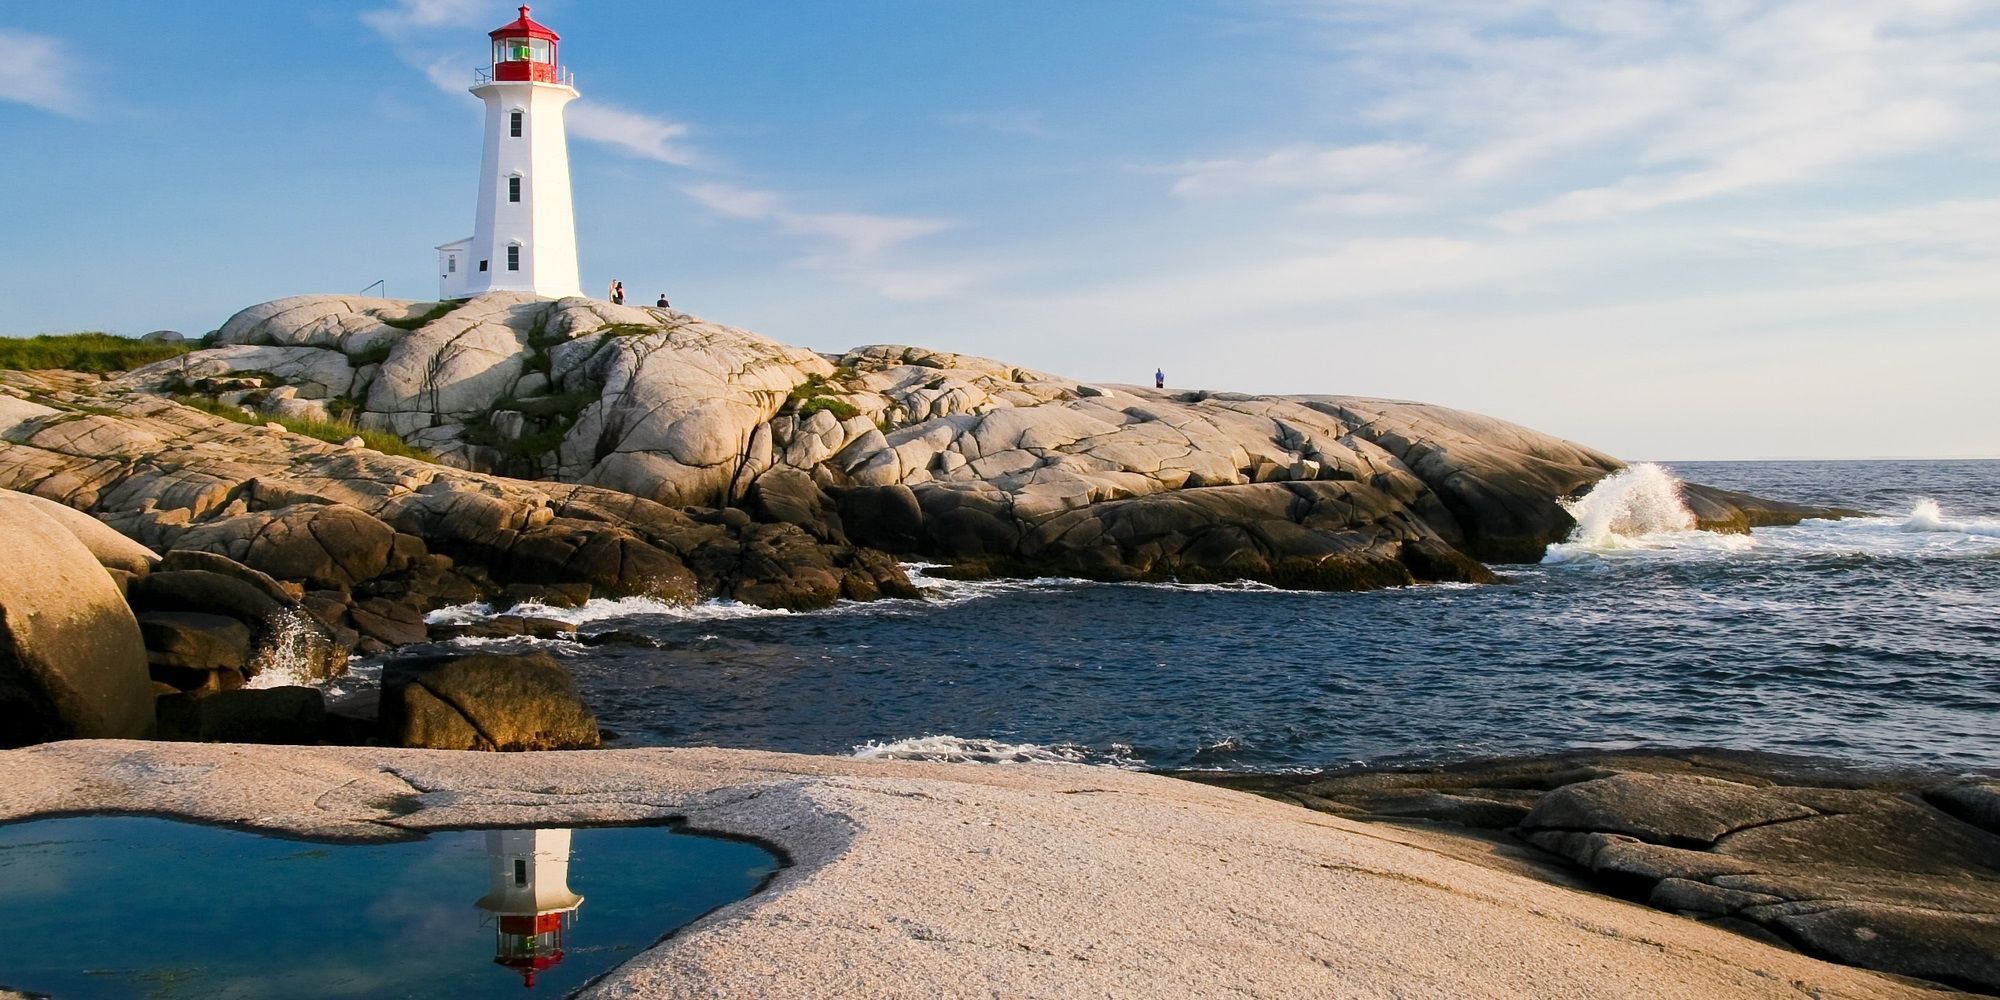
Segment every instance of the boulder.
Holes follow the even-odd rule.
[[[1597,831],[1627,834],[1653,843],[1685,847],[1706,847],[1735,830],[1818,815],[1816,811],[1769,790],[1722,779],[1688,775],[1623,774],[1564,786],[1547,794],[1521,823],[1522,830]]]
[[[122,594],[88,547],[58,521],[25,503],[0,504],[0,566],[34,569],[0,573],[0,748],[68,738],[143,738],[153,731],[152,690],[140,629]]]
[[[155,665],[202,671],[223,670],[244,671],[251,658],[251,630],[236,618],[193,612],[148,611],[138,614],[139,625],[145,640],[149,662]]]
[[[569,672],[546,653],[513,656],[492,655],[415,659],[393,662],[384,668],[378,732],[382,745],[460,750],[515,751],[595,748],[601,744],[594,715],[581,703]]]
[[[387,572],[396,533],[389,525],[347,504],[299,504],[217,519],[189,530],[176,541],[175,548],[219,553],[276,579],[302,581],[307,587],[320,589],[349,587]]]
[[[285,608],[285,604],[259,587],[234,576],[206,570],[166,570],[153,573],[134,582],[130,597],[132,608],[138,611],[190,612],[225,615],[247,624],[261,624]]]
[[[289,597],[269,577],[241,567],[229,570],[191,569],[159,570],[135,581],[128,596],[133,609],[140,612],[178,612],[229,617],[248,627],[251,637],[249,658],[243,672],[248,676],[271,673],[293,683],[309,683],[345,672],[347,653],[330,628]],[[193,564],[191,560],[180,560],[180,565]]]
[[[103,567],[137,575],[148,573],[161,558],[151,550],[127,537],[91,515],[64,504],[31,494],[0,489],[0,505],[9,504],[26,505],[56,520],[76,537]]]
[[[349,620],[359,633],[391,647],[425,641],[429,636],[422,614],[408,606],[380,598],[368,598],[355,602],[348,610]]]

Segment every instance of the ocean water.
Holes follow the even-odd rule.
[[[1426,586],[1357,594],[1287,592],[1259,586],[1106,585],[1069,580],[938,582],[932,600],[845,604],[823,612],[788,615],[722,602],[677,609],[646,601],[600,602],[565,613],[588,633],[627,632],[627,642],[540,644],[568,662],[616,745],[715,745],[805,752],[984,760],[1060,759],[1145,767],[1272,771],[1590,748],[1715,746],[1801,754],[1870,764],[1972,769],[2000,768],[2000,461],[1673,463],[1633,469],[1578,502],[1579,533],[1537,565],[1503,567],[1503,584]],[[1880,516],[1728,535],[1692,532],[1674,500],[1674,476],[1769,497],[1855,507]]]

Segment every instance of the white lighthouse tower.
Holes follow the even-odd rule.
[[[486,105],[485,136],[474,236],[437,247],[442,298],[463,298],[489,291],[523,291],[549,297],[581,295],[563,108],[578,96],[572,77],[557,60],[558,34],[529,18],[529,6],[519,7],[519,19],[492,32],[492,68],[478,70],[472,90]]]

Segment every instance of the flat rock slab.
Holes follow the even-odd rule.
[[[75,810],[147,811],[318,837],[380,839],[449,826],[586,823],[683,817],[696,829],[758,838],[789,859],[765,891],[715,912],[635,958],[584,993],[591,997],[1472,997],[1937,998],[1937,991],[1793,953],[1637,905],[1569,890],[1468,862],[1405,835],[1229,790],[1145,774],[1076,766],[993,766],[871,761],[704,748],[497,754],[355,748],[283,748],[75,741],[0,753],[0,821]]]
[[[1992,783],[1935,775],[1874,772],[1766,755],[1690,751],[1568,754],[1539,758],[1471,762],[1450,767],[1310,776],[1217,778],[1217,783],[1264,792],[1333,814],[1390,821],[1424,820],[1490,831],[1486,837],[1530,844],[1577,866],[1554,880],[1570,883],[1579,867],[1600,888],[1673,912],[1783,941],[1812,953],[1876,969],[2000,993],[2000,828],[1989,809]],[[1519,870],[1549,878],[1550,868],[1516,854]]]

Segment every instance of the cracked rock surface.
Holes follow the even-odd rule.
[[[376,839],[459,825],[552,825],[684,817],[694,828],[760,838],[789,860],[763,892],[719,910],[630,961],[584,993],[590,997],[1484,997],[1920,998],[1940,995],[1924,985],[1830,963],[1630,903],[1539,882],[1466,859],[1461,845],[1167,777],[1080,766],[993,766],[871,761],[702,748],[493,754],[354,748],[283,748],[81,741],[0,752],[0,820],[91,810],[145,811],[325,838]]]
[[[1493,831],[1561,857],[1587,873],[1587,883],[1660,908],[1752,934],[1843,962],[2000,994],[2000,816],[1991,810],[1995,781],[1849,770],[1767,755],[1699,751],[1679,753],[1579,754],[1473,763],[1448,768],[1285,778],[1218,779],[1331,813],[1393,821],[1422,820]]]

